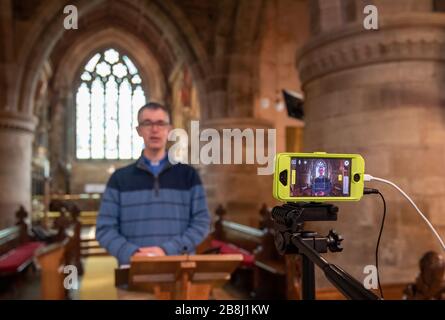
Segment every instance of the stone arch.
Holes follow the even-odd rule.
[[[106,47],[114,47],[123,53],[128,54],[138,69],[143,80],[144,90],[151,99],[158,100],[164,100],[166,92],[166,80],[163,74],[160,66],[153,54],[138,38],[121,30],[113,28],[107,28],[85,38],[78,39],[60,59],[56,68],[52,89],[56,92],[73,86],[78,78],[80,71],[92,55]]]
[[[203,81],[206,73],[208,60],[202,45],[185,16],[180,14],[180,9],[176,8],[172,1],[137,2],[117,1],[107,2],[106,10],[99,10],[105,2],[101,0],[84,1],[78,0],[71,3],[78,8],[79,16],[79,25],[81,29],[83,23],[87,24],[89,15],[100,14],[104,14],[108,24],[115,23],[114,18],[118,18],[119,22],[124,25],[134,33],[139,35],[143,40],[141,26],[144,27],[150,24],[154,35],[159,42],[156,44],[162,44],[162,48],[151,47],[153,52],[160,51],[157,55],[158,60],[166,57],[175,62],[179,54],[184,58],[184,62],[190,65],[193,78],[197,84],[199,97],[201,106],[206,107]],[[64,5],[54,1],[39,12],[32,24],[36,32],[31,34],[24,41],[24,45],[18,58],[20,67],[17,78],[15,94],[17,103],[17,108],[19,112],[30,115],[33,108],[33,98],[39,72],[44,62],[51,54],[56,45],[64,35],[70,32],[75,32],[79,30],[63,30],[63,9]],[[111,12],[112,21],[106,15]],[[113,10],[108,8],[113,6]]]
[[[116,49],[122,53],[127,54],[136,66],[143,81],[142,85],[147,98],[151,100],[164,101],[167,95],[167,79],[157,59],[143,41],[122,28],[107,26],[101,30],[92,30],[84,36],[77,36],[72,43],[71,39],[65,40],[69,45],[60,44],[54,48],[51,58],[54,65],[55,73],[52,81],[51,90],[56,99],[52,99],[52,124],[63,122],[65,126],[52,125],[53,131],[50,137],[51,151],[51,164],[57,164],[51,167],[55,182],[52,187],[60,190],[60,185],[64,185],[63,171],[58,166],[58,159],[63,163],[71,163],[74,170],[75,156],[75,93],[80,80],[80,75],[86,63],[94,54],[103,49],[111,47]],[[62,136],[64,143],[59,142]]]
[[[22,42],[22,46],[19,50],[17,61],[17,71],[13,90],[14,94],[12,98],[13,104],[11,108],[28,116],[32,114],[33,108],[33,98],[38,79],[39,74],[42,67],[53,48],[64,32],[63,25],[63,7],[68,4],[60,1],[52,1],[45,4],[41,4],[36,11],[35,17],[30,23],[30,30],[34,30],[34,32],[30,32]],[[79,10],[79,15],[87,12],[100,3],[104,2],[104,0],[80,0],[73,3]]]

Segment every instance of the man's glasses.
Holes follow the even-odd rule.
[[[139,126],[144,128],[148,128],[152,129],[156,127],[162,129],[167,127],[168,125],[169,127],[169,123],[164,121],[158,121],[154,122],[150,121],[144,121],[140,123],[139,122]]]

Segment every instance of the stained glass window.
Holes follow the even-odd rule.
[[[86,64],[80,77],[81,81],[76,93],[76,158],[81,159],[134,159],[138,158],[143,147],[143,141],[137,134],[135,128],[137,124],[137,112],[141,106],[145,104],[146,100],[145,94],[142,88],[142,80],[137,69],[129,57],[120,53],[114,49],[108,49],[94,55]]]

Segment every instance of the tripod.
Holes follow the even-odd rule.
[[[338,266],[331,264],[319,254],[329,251],[334,252],[339,252],[344,249],[341,247],[342,237],[332,229],[327,236],[321,236],[317,233],[312,231],[304,231],[304,221],[337,221],[338,207],[331,204],[309,203],[288,203],[284,205],[275,207],[272,211],[272,219],[274,223],[275,233],[275,245],[280,254],[298,254],[302,256],[302,296],[304,300],[315,300],[315,264],[322,270],[329,281],[344,295],[349,299],[358,300],[378,300],[380,298],[372,292],[364,288],[362,284]]]

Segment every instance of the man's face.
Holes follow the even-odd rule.
[[[137,128],[138,135],[143,138],[145,146],[148,149],[155,151],[166,148],[168,134],[171,129],[168,116],[162,109],[144,109],[141,114],[138,120],[139,124]]]
[[[324,168],[323,167],[319,167],[319,175],[322,176],[324,175]]]

